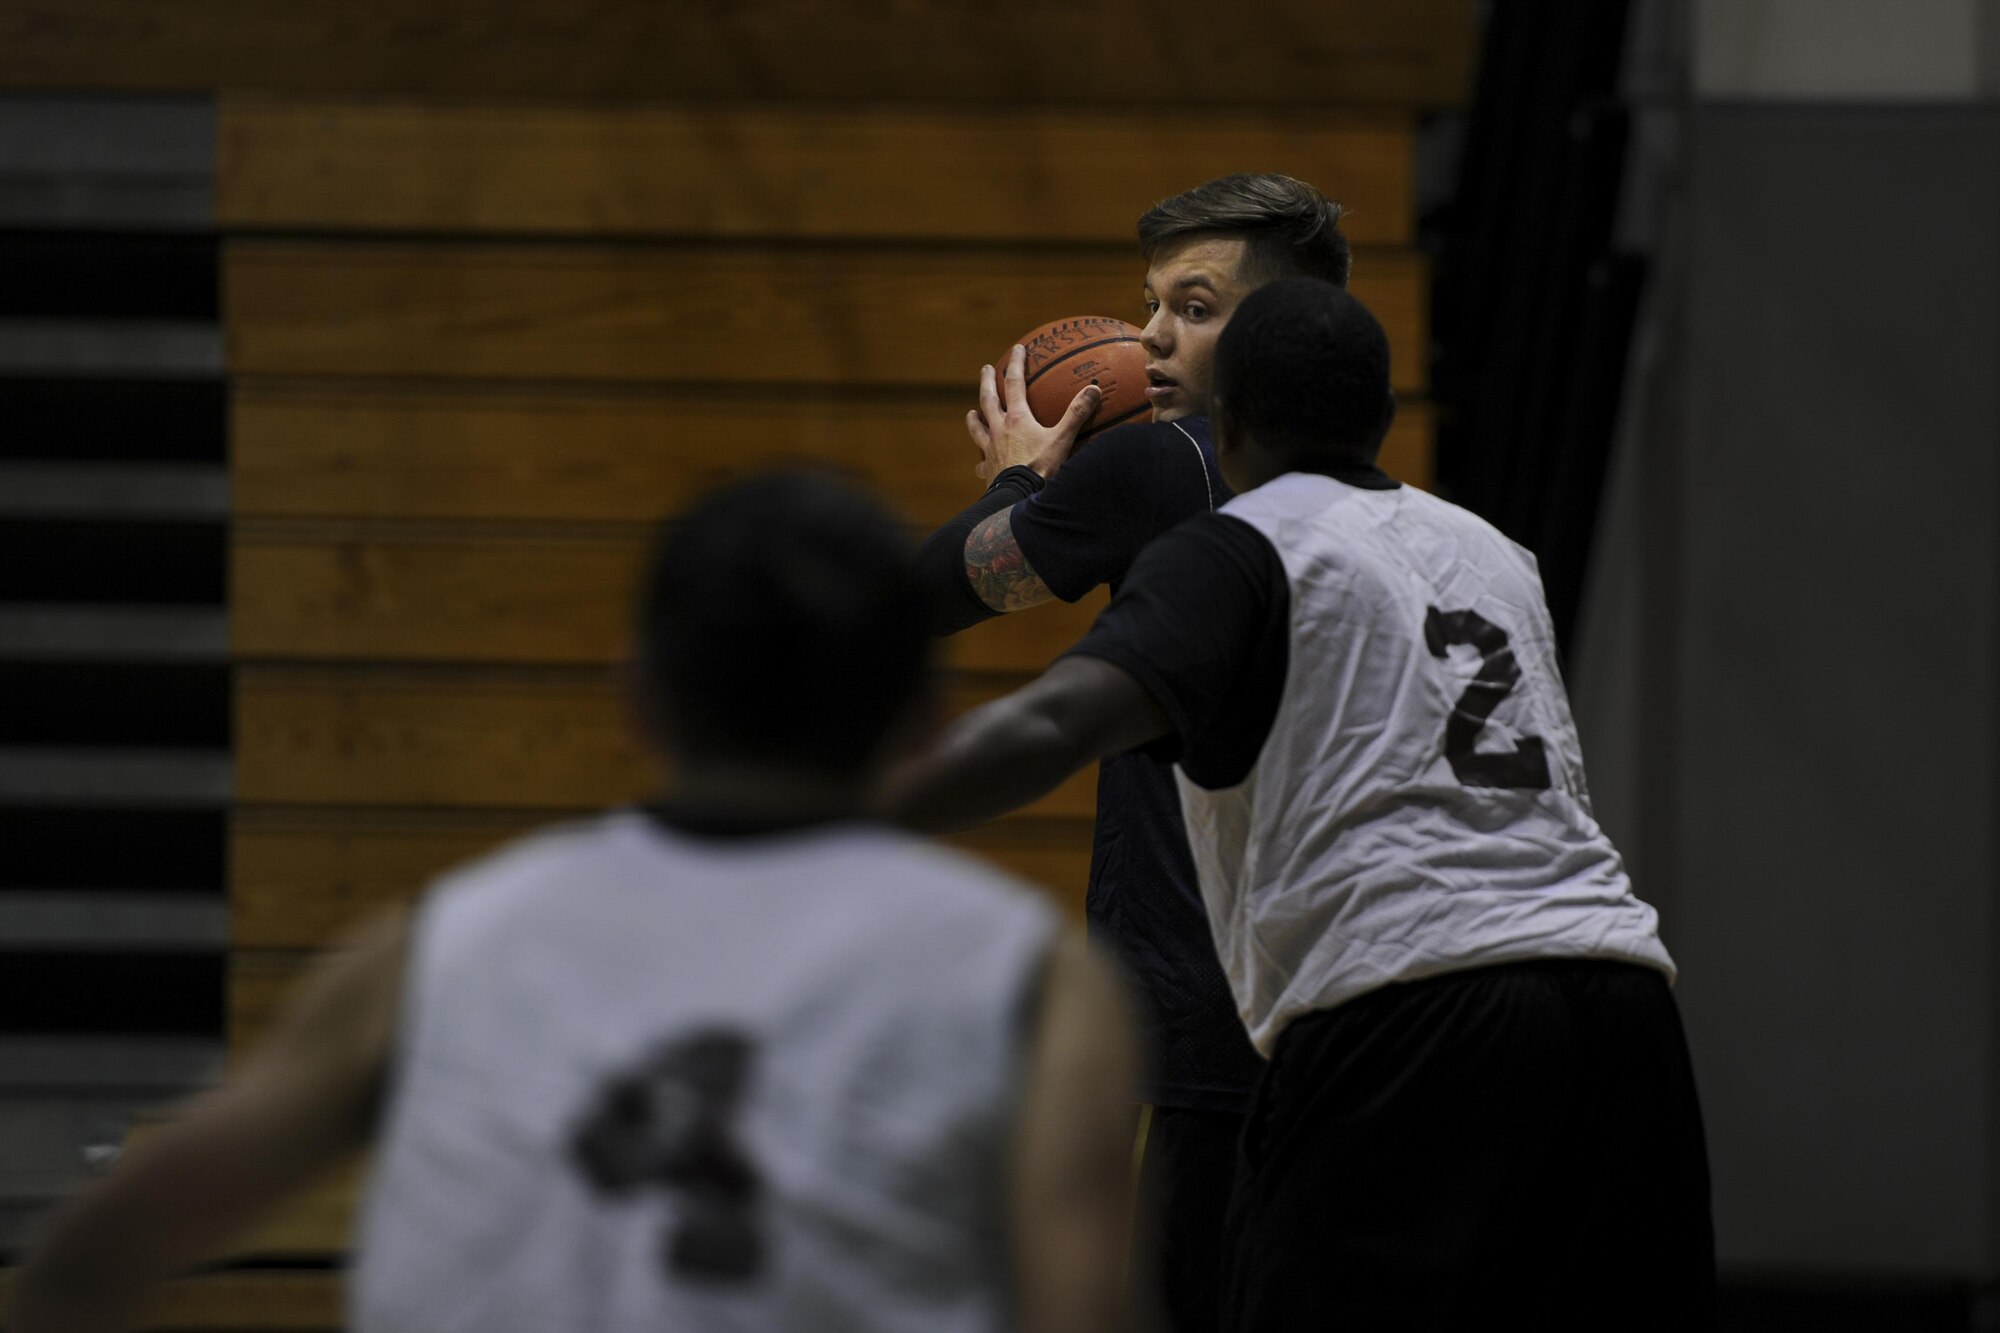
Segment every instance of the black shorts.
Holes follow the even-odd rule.
[[[1223,1328],[1243,1333],[1309,1330],[1690,1330],[1715,1328],[1714,1259],[1706,1149],[1678,1008],[1662,975],[1646,967],[1601,960],[1552,960],[1492,967],[1391,986],[1287,1026],[1252,1103],[1226,1241]]]

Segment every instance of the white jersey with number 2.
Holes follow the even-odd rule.
[[[1220,511],[1250,524],[1275,547],[1291,594],[1286,687],[1267,741],[1245,781],[1210,791],[1179,775],[1193,850],[1220,955],[1254,1044],[1268,1057],[1287,1022],[1391,983],[1519,960],[1578,957],[1625,959],[1674,974],[1651,908],[1635,897],[1619,855],[1592,817],[1575,728],[1556,664],[1553,631],[1533,557],[1475,515],[1412,487],[1370,491],[1315,474],[1289,473],[1232,501]]]

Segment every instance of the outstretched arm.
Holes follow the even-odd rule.
[[[404,950],[404,929],[398,917],[378,923],[351,948],[335,952],[309,980],[270,1040],[239,1075],[132,1150],[112,1174],[65,1209],[29,1258],[18,1279],[9,1327],[18,1333],[93,1333],[130,1327],[150,1286],[208,1258],[278,1203],[367,1142],[372,1133],[392,1039]]]
[[[1167,715],[1143,686],[1122,668],[1092,656],[1067,656],[1022,689],[968,713],[949,726],[929,752],[906,765],[890,779],[890,817],[906,825],[929,833],[956,830],[983,823],[1032,802],[1090,763],[1169,734]]]

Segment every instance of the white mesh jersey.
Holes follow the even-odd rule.
[[[680,835],[633,811],[530,838],[449,876],[429,893],[415,920],[391,1099],[365,1200],[349,1303],[359,1331],[875,1330],[982,1333],[1011,1325],[1004,1201],[1028,1004],[1059,920],[1035,892],[967,860],[888,831],[849,825],[727,841]]]
[[[1391,983],[1492,964],[1550,957],[1624,958],[1674,974],[1651,908],[1634,897],[1620,857],[1591,815],[1578,741],[1555,661],[1554,638],[1534,558],[1473,514],[1411,487],[1365,490],[1316,474],[1289,473],[1232,501],[1220,511],[1250,524],[1276,549],[1290,589],[1290,643],[1285,687],[1269,735],[1244,782],[1208,791],[1178,772],[1195,858],[1219,951],[1253,1043],[1268,1057],[1289,1020]]]

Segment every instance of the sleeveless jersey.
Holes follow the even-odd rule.
[[[1634,898],[1622,861],[1591,815],[1577,737],[1555,660],[1554,636],[1533,557],[1476,516],[1416,489],[1364,490],[1324,476],[1292,472],[1232,501],[1221,511],[1253,526],[1277,551],[1290,591],[1289,667],[1275,719],[1254,766],[1238,786],[1208,791],[1178,772],[1193,851],[1219,951],[1252,1042],[1268,1057],[1287,1021],[1387,984],[1496,963],[1555,957],[1618,957],[1673,973],[1650,907]]]
[[[350,1305],[359,1331],[882,1330],[979,1333],[1011,1327],[1006,1180],[1030,1000],[1059,921],[1038,895],[972,862],[889,831],[847,824],[737,840],[690,837],[635,811],[536,836],[446,878],[427,895],[414,924],[390,1102],[363,1211]]]

